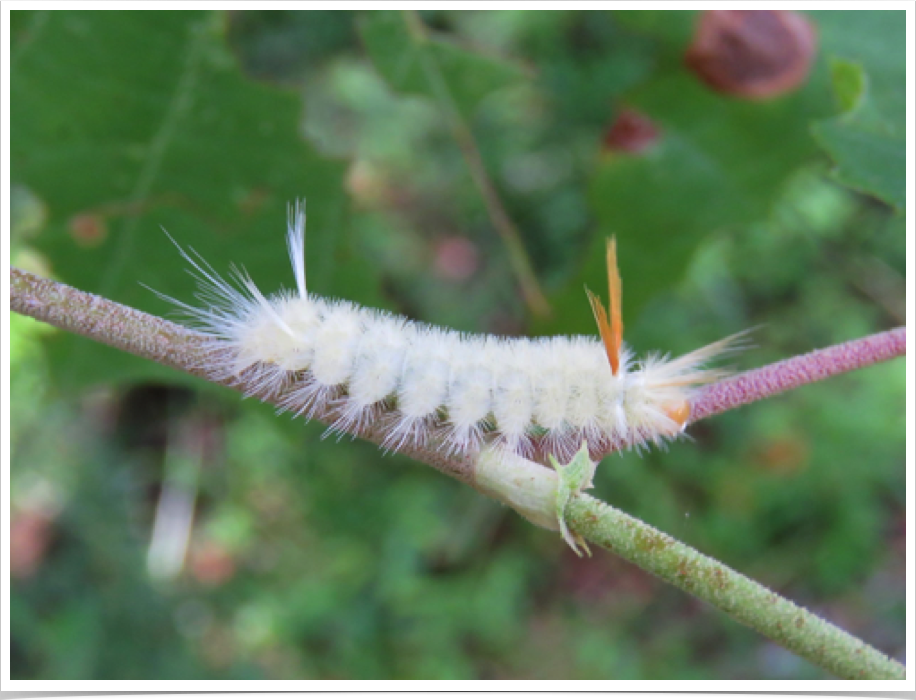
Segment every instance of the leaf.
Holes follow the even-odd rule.
[[[26,186],[48,206],[48,225],[34,244],[47,256],[57,277],[68,284],[153,313],[164,314],[171,307],[138,283],[190,302],[195,284],[184,271],[187,266],[159,228],[164,227],[184,246],[196,249],[221,272],[233,261],[244,265],[267,293],[292,283],[284,247],[286,205],[297,197],[308,197],[310,285],[322,294],[335,293],[372,278],[363,271],[353,277],[339,274],[333,262],[342,253],[340,227],[342,165],[321,158],[298,137],[301,103],[294,92],[252,83],[243,76],[225,47],[221,14],[183,11],[134,13],[82,12],[20,13],[14,35],[11,89],[11,168],[13,181]],[[72,385],[129,379],[176,377],[174,372],[66,334],[58,334],[51,346],[51,360],[59,381]]]
[[[839,182],[883,200],[900,212],[905,210],[905,99],[906,57],[905,14],[900,11],[873,11],[869,12],[819,12],[814,15],[821,30],[823,49],[833,59],[833,87],[843,115],[814,123],[813,135],[836,164],[834,176]]]
[[[867,90],[867,77],[861,66],[853,62],[840,59],[832,59],[831,64],[832,80],[838,103],[842,111],[852,111],[861,105]]]
[[[359,30],[367,52],[377,70],[395,91],[420,95],[438,101],[444,98],[437,81],[439,75],[454,105],[463,116],[470,117],[485,97],[495,90],[506,87],[525,77],[525,71],[511,63],[470,51],[446,40],[429,37],[426,29],[412,13],[389,11],[374,11],[365,16],[360,23]]]
[[[589,248],[582,274],[554,301],[566,332],[593,334],[595,329],[581,288],[603,289],[605,237],[617,235],[622,282],[624,318],[632,319],[651,297],[676,283],[686,269],[697,246],[715,230],[765,219],[789,177],[818,152],[808,129],[809,122],[832,112],[825,65],[818,67],[803,90],[784,98],[763,102],[735,100],[712,93],[679,66],[668,65],[626,98],[625,102],[650,118],[661,132],[655,147],[641,154],[611,153],[598,165],[591,178],[589,194],[599,233]]]
[[[566,508],[571,498],[580,494],[584,490],[593,488],[592,482],[597,465],[590,457],[587,444],[583,444],[581,448],[568,464],[564,465],[559,463],[553,455],[549,455],[549,462],[557,474],[556,499],[555,512],[561,535],[573,551],[580,557],[583,556],[578,547],[582,547],[587,555],[591,558],[591,553],[587,543],[578,533],[571,532],[566,522],[565,514]]]
[[[834,174],[836,180],[852,188],[874,196],[888,203],[898,212],[904,212],[906,203],[905,182],[906,156],[905,151],[905,140],[877,133],[841,119],[819,122],[812,131],[838,166]]]

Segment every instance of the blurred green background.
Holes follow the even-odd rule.
[[[292,284],[283,242],[287,202],[307,196],[310,289],[466,331],[511,334],[595,333],[582,285],[604,292],[602,241],[616,233],[623,276],[626,337],[635,350],[680,353],[752,326],[754,347],[731,360],[740,370],[905,323],[904,122],[905,32],[902,12],[811,12],[819,43],[810,74],[798,91],[755,102],[712,91],[683,62],[698,16],[689,12],[18,12],[12,12],[12,251],[13,263],[152,313],[167,314],[170,306],[138,283],[188,301],[194,284],[161,227],[221,270],[242,263],[266,292]],[[416,678],[501,679],[822,678],[823,672],[605,551],[580,561],[558,537],[428,468],[352,440],[321,440],[322,427],[275,415],[272,409],[149,363],[14,315],[11,324],[11,670],[16,679],[217,678]],[[598,470],[596,494],[788,596],[898,658],[904,658],[904,363],[898,359],[701,422],[669,450],[609,457]],[[473,149],[519,236],[552,313],[532,313],[467,163]],[[624,129],[628,113],[651,120],[645,143]]]

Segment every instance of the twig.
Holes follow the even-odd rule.
[[[253,390],[242,381],[216,380],[204,371],[209,354],[217,345],[211,338],[174,323],[63,284],[11,267],[11,292],[10,305],[12,310],[105,344],[244,393],[270,403],[275,403],[279,397],[260,389]],[[474,458],[462,455],[445,457],[438,451],[422,446],[410,445],[399,451],[473,487]],[[354,435],[380,445],[385,435],[370,424],[353,431]],[[314,418],[325,424],[332,424],[337,416],[331,411]]]
[[[647,571],[718,608],[739,622],[774,640],[791,651],[843,679],[905,679],[905,667],[867,644],[748,578],[631,516],[587,495],[580,495],[572,499],[566,510],[568,523],[579,535],[617,554]]]
[[[455,139],[461,151],[475,185],[483,198],[490,220],[506,247],[510,264],[519,284],[527,305],[536,315],[545,316],[550,315],[550,306],[541,289],[518,230],[506,211],[488,174],[474,136],[462,117],[436,60],[425,47],[429,40],[426,27],[415,11],[407,10],[403,14],[409,35],[416,45],[422,68],[431,87],[448,119]]]
[[[691,415],[692,422],[805,385],[906,354],[906,327],[900,327],[895,329],[818,350],[728,378],[706,387],[693,403]]]
[[[905,679],[905,668],[869,646],[725,566],[632,517],[590,497],[575,494],[565,509],[566,521],[576,535],[583,536],[715,606],[778,643],[831,672],[846,678]],[[173,323],[11,267],[11,309],[122,350],[213,381],[202,369],[209,354],[219,347],[214,340]],[[905,329],[901,328],[777,363],[710,386],[693,408],[695,420],[811,382],[905,354]],[[540,525],[553,528],[555,523],[536,515],[550,510],[556,489],[557,472],[518,457],[518,471],[500,476],[513,487],[522,500],[505,500]],[[444,456],[431,446],[408,446],[400,451],[490,495],[498,495],[477,480],[478,455]],[[353,434],[379,444],[382,437],[371,424]],[[242,378],[236,381],[218,382],[236,390],[249,391]],[[278,397],[254,391],[250,393],[267,402]],[[333,413],[316,417],[323,422],[333,422]],[[514,467],[507,458],[503,471]]]

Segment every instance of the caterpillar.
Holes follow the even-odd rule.
[[[598,327],[598,336],[519,338],[468,334],[413,321],[398,315],[312,294],[306,286],[304,201],[288,211],[287,245],[297,288],[265,296],[242,268],[233,266],[227,281],[192,249],[190,255],[178,246],[198,283],[197,306],[161,295],[182,309],[195,327],[220,342],[206,373],[218,381],[244,375],[251,394],[266,391],[279,397],[279,409],[308,418],[334,412],[329,432],[347,433],[369,422],[384,425],[383,449],[396,450],[408,444],[436,446],[447,454],[478,450],[486,444],[529,458],[537,450],[568,461],[585,442],[593,453],[627,446],[643,447],[682,435],[690,417],[690,399],[698,388],[724,375],[721,370],[704,368],[710,360],[735,347],[735,335],[674,359],[655,352],[638,361],[622,339],[621,288],[614,238],[607,241],[609,312],[593,292],[586,290]]]

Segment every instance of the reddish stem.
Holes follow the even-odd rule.
[[[737,375],[718,382],[704,389],[693,403],[691,422],[798,387],[906,354],[906,327],[900,327],[892,330],[868,336],[798,356]]]

